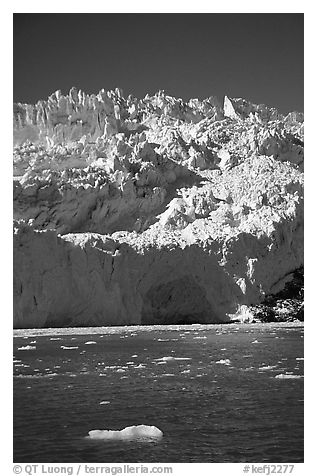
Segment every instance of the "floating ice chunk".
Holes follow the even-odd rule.
[[[105,405],[110,404],[110,401],[102,401],[98,404],[103,405]]]
[[[257,340],[255,340],[251,342],[252,344],[255,343],[262,343],[260,342],[256,339]]]
[[[218,361],[215,362],[218,363],[226,365],[230,365],[231,363],[230,359],[221,359]]]
[[[85,345],[97,344],[96,343],[95,341],[88,341],[84,343],[86,344]]]
[[[28,346],[23,346],[18,348],[18,350],[24,350],[22,351],[31,350],[35,350],[36,348],[36,346],[26,345]]]
[[[267,366],[259,367],[259,370],[269,370],[273,369],[277,367],[277,365],[273,365],[271,366]]]
[[[178,357],[168,356],[164,356],[164,357],[156,359],[154,360],[158,361],[162,361],[164,362],[176,360],[178,361],[187,360],[192,360],[192,358],[186,357]]]
[[[279,374],[275,376],[275,378],[280,379],[296,379],[303,378],[303,375],[286,374]]]
[[[127,440],[142,439],[140,440],[149,439],[158,439],[163,436],[163,432],[155,426],[139,425],[127,427],[122,430],[92,430],[87,433],[89,434],[88,438],[94,439],[109,440]]]
[[[71,347],[65,346],[61,346],[61,349],[68,350],[78,349],[78,346],[72,346],[74,347],[69,346]]]
[[[136,354],[134,355],[132,355],[131,358],[135,358],[139,356]]]
[[[299,361],[304,360],[304,357],[297,357],[296,360]]]

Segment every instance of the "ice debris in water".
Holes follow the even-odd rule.
[[[192,360],[191,358],[187,357],[178,357],[168,356],[164,356],[164,357],[156,359],[154,360],[159,361],[165,361],[163,362],[167,361],[180,360]]]
[[[163,432],[155,426],[141,425],[127,427],[121,430],[92,430],[87,433],[89,434],[88,438],[92,439],[111,440],[120,440],[143,439],[158,439],[163,436]]]
[[[230,359],[221,359],[218,361],[215,362],[218,363],[226,365],[230,365],[231,362]]]
[[[296,379],[303,378],[303,376],[302,375],[286,374],[279,374],[275,376],[275,378],[280,379]]]
[[[24,351],[29,350],[35,350],[36,348],[36,346],[26,345],[28,346],[23,346],[18,348],[18,350],[26,350]]]
[[[71,347],[65,346],[61,346],[61,349],[68,350],[78,349],[78,346],[69,346]]]
[[[110,404],[110,401],[102,401],[98,404],[103,405]]]
[[[94,341],[88,341],[84,343],[87,345],[96,344],[96,342]]]

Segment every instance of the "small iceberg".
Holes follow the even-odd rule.
[[[303,378],[303,376],[302,375],[286,374],[279,374],[275,376],[275,378],[280,379],[296,379]]]
[[[164,356],[164,357],[156,359],[153,360],[158,361],[163,361],[161,362],[173,361],[192,360],[192,358],[186,357],[178,357],[168,356]]]
[[[277,365],[267,365],[269,366],[265,366],[259,367],[259,370],[271,370],[277,367]]]
[[[36,346],[26,345],[28,346],[23,346],[18,348],[18,350],[22,351],[21,350],[25,351],[30,350],[35,350],[36,348]]]
[[[92,430],[88,432],[88,437],[86,438],[101,440],[134,440],[139,439],[144,440],[159,439],[163,436],[163,432],[155,426],[139,425],[135,426],[130,426],[125,428],[121,430]]]
[[[230,359],[221,359],[218,361],[215,362],[217,363],[226,365],[230,365],[231,363]]]

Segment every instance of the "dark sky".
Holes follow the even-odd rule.
[[[283,113],[293,110],[303,111],[304,14],[276,14],[118,14],[34,14],[14,14],[14,101],[33,103],[59,89],[66,94],[73,85],[87,93],[96,93],[101,89],[123,88],[124,95],[134,94],[137,98],[164,88],[167,94],[186,99],[193,97],[203,98],[214,95],[221,99],[226,94],[233,97],[242,97],[256,103],[262,103],[276,107]]]

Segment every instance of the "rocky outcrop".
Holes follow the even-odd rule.
[[[268,295],[261,304],[250,306],[248,312],[251,322],[283,322],[304,321],[304,273],[303,266],[295,271],[290,279],[286,284],[283,290],[274,295]]]
[[[223,322],[232,319],[248,306],[258,304],[283,289],[293,272],[303,264],[303,117],[297,112],[285,117],[273,109],[226,97],[223,108],[214,97],[204,100],[192,99],[187,102],[167,96],[163,91],[139,100],[130,95],[126,99],[120,89],[89,96],[73,87],[66,97],[59,90],[47,100],[33,105],[14,105],[14,327],[70,326],[208,322]]]

